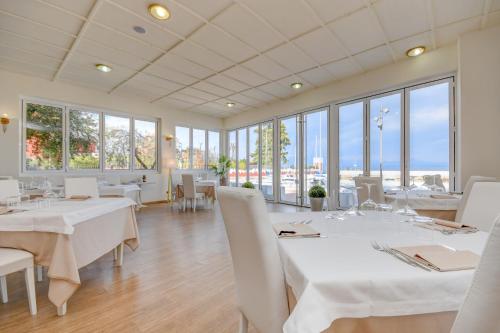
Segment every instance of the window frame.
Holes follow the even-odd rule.
[[[82,105],[27,96],[20,96],[20,101],[22,116],[22,121],[20,137],[22,141],[21,148],[21,175],[39,175],[64,174],[86,174],[129,173],[161,173],[161,118],[142,116],[137,116],[123,112]],[[37,171],[27,170],[26,165],[26,107],[28,103],[38,104],[62,108],[63,112],[63,166],[61,170],[43,170]],[[97,113],[99,116],[99,169],[70,169],[69,164],[69,143],[70,133],[69,114],[70,110]],[[126,118],[129,120],[130,127],[129,142],[131,146],[129,156],[130,161],[128,169],[110,170],[105,170],[105,151],[104,146],[105,142],[104,137],[105,125],[104,121],[105,115]],[[156,127],[156,159],[157,161],[155,169],[147,170],[135,168],[135,131],[134,124],[136,119],[146,121],[154,122]]]
[[[223,152],[222,147],[222,129],[207,128],[203,128],[195,126],[187,125],[182,123],[174,124],[174,141],[177,137],[177,127],[181,127],[189,129],[189,145],[188,143],[189,157],[188,168],[176,168],[179,170],[198,170],[196,171],[208,170],[210,165],[209,164],[209,132],[214,132],[218,133],[219,137],[219,152],[218,156],[220,157]],[[193,167],[193,131],[195,130],[204,131],[205,144],[204,161],[204,167],[195,169]],[[174,149],[177,149],[175,141],[174,145]],[[177,158],[176,161],[177,164]]]

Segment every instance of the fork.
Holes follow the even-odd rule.
[[[414,267],[418,267],[423,269],[427,271],[431,271],[431,269],[422,265],[421,264],[409,259],[393,250],[386,246],[382,246],[377,243],[378,242],[372,241],[371,244],[374,249],[378,251],[387,253],[400,260]]]

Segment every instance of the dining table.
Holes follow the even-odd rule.
[[[456,212],[460,203],[462,195],[461,194],[417,189],[408,191],[408,206],[416,211],[420,215],[443,219],[445,220],[454,221],[455,219]],[[406,196],[404,191],[387,191],[384,196],[386,203],[403,207],[406,205]]]
[[[141,188],[136,184],[100,184],[98,188],[99,190],[99,195],[102,197],[127,197],[135,201],[138,207],[142,207],[141,192]]]
[[[215,180],[195,180],[196,192],[199,193],[204,193],[206,198],[210,200],[212,204],[213,206],[213,204],[216,199],[216,193],[215,188],[216,190],[217,181]],[[184,197],[183,185],[181,184],[177,184],[176,189],[176,199],[180,199]]]
[[[134,251],[139,245],[139,235],[136,220],[134,207],[136,203],[129,198],[92,198],[84,200],[62,199],[51,199],[22,202],[15,206],[11,212],[0,215],[0,247],[20,249],[33,253],[35,264],[48,268],[47,275],[49,281],[48,298],[57,308],[58,315],[65,315],[68,301],[81,284],[79,273],[79,269],[93,262],[104,255],[117,249],[117,266],[121,266],[123,259],[123,243]]]
[[[447,234],[425,228],[414,222],[414,218],[390,212],[368,211],[351,214],[344,212],[314,212],[270,213],[271,223],[306,223],[322,235],[318,237],[296,238],[278,238],[278,246],[288,289],[291,312],[283,327],[284,333],[333,332],[339,333],[346,332],[449,332],[457,311],[463,302],[474,273],[473,269],[442,272],[433,270],[429,271],[411,265],[373,247],[373,242],[391,247],[401,246],[440,245],[457,250],[469,250],[479,255],[482,253],[488,234],[480,231],[467,234]]]

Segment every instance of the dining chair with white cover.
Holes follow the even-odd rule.
[[[88,196],[92,198],[99,198],[99,193],[98,189],[97,180],[95,177],[84,177],[80,178],[65,178],[65,197],[69,198],[73,196]]]
[[[489,231],[496,216],[500,214],[500,182],[478,182],[473,185],[468,199],[466,203],[460,223],[474,225],[482,231],[488,232]]]
[[[2,301],[4,303],[8,302],[6,275],[23,270],[24,270],[25,280],[27,291],[30,313],[34,316],[37,312],[34,271],[33,256],[30,252],[16,249],[4,248],[0,248],[0,285]]]
[[[187,210],[186,209],[186,201],[189,200],[191,201],[191,206],[194,212],[196,211],[197,199],[204,199],[205,197],[204,193],[197,193],[196,186],[193,174],[182,174],[183,192],[183,211]]]
[[[500,317],[498,311],[500,308],[500,289],[499,285],[500,277],[500,216],[497,216],[492,227],[481,257],[465,299],[459,311],[452,328],[451,333],[487,333],[500,332]]]
[[[455,221],[459,222],[461,221],[465,206],[469,197],[472,187],[475,183],[480,182],[497,182],[496,178],[492,177],[478,176],[471,176],[467,182],[464,189],[462,197],[460,200],[459,206],[458,206],[456,214]]]
[[[423,186],[429,187],[433,187],[433,186],[441,188],[444,192],[446,190],[442,178],[440,174],[435,174],[433,175],[423,175],[423,182],[424,180]]]
[[[373,184],[371,187],[371,199],[375,201],[378,204],[385,203],[384,191],[382,181],[383,180],[379,177],[357,176],[359,177],[354,177],[355,184],[357,191],[358,205],[359,205],[368,199],[368,187],[364,184]]]
[[[282,327],[289,315],[288,303],[284,273],[281,264],[276,237],[269,218],[264,198],[260,191],[251,189],[228,187],[218,187],[217,193],[229,243],[232,257],[240,315],[240,333],[246,333],[249,321],[260,333],[283,333]]]
[[[19,184],[18,180],[14,179],[4,179],[0,180],[0,201],[6,200],[7,198],[12,197],[17,197],[20,195],[19,188]]]

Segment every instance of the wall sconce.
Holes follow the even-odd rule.
[[[165,137],[165,139],[169,144],[170,148],[172,144],[172,140],[174,139],[174,136],[171,134],[167,134]]]
[[[0,118],[0,124],[2,125],[3,133],[5,133],[7,129],[9,124],[10,124],[10,119],[7,114],[2,114]]]

